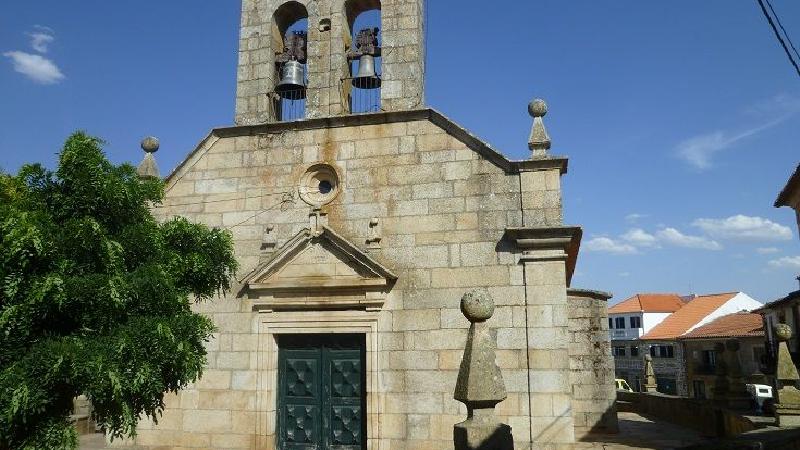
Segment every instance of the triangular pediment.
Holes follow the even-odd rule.
[[[243,280],[245,287],[251,295],[277,295],[291,293],[307,293],[313,295],[330,294],[336,291],[354,291],[358,292],[386,290],[396,279],[395,275],[357,247],[326,226],[315,232],[305,228],[288,242],[268,261],[261,264]]]

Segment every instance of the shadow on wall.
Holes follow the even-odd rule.
[[[497,422],[495,431],[487,438],[483,439],[479,444],[473,446],[470,442],[474,442],[472,434],[474,432],[468,427],[455,427],[453,435],[455,449],[486,450],[514,450],[514,444],[510,426]],[[483,431],[475,430],[479,434],[483,434]]]

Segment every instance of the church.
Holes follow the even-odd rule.
[[[567,158],[553,155],[544,120],[548,108],[542,100],[531,101],[530,159],[514,162],[424,102],[424,0],[242,0],[235,126],[213,129],[165,179],[166,200],[153,211],[161,219],[179,216],[231,231],[240,268],[234,290],[194,308],[213,319],[218,329],[207,346],[208,362],[201,380],[168,399],[158,424],[142,420],[133,444],[146,448],[182,448],[314,450],[439,450],[453,447],[453,425],[465,419],[466,408],[452,397],[469,324],[458,308],[466,291],[480,288],[493,298],[497,309],[488,324],[496,332],[497,358],[509,396],[495,408],[500,419],[511,426],[516,449],[565,449],[589,432],[613,432],[616,428],[615,393],[606,312],[607,293],[570,287],[582,236],[582,228],[563,224],[561,178],[567,171]],[[148,153],[143,170],[154,170],[153,155]]]

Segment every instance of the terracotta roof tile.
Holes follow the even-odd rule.
[[[612,306],[608,309],[608,313],[656,312],[674,312],[680,309],[685,303],[678,294],[670,293],[665,294],[643,293],[634,295],[634,296]]]
[[[682,335],[711,313],[738,294],[738,292],[726,293],[699,296],[688,302],[683,307],[666,318],[647,333],[640,338],[643,339],[674,339]]]
[[[764,336],[762,316],[759,314],[742,312],[722,316],[705,325],[701,326],[682,336],[681,339],[700,338],[720,338],[733,337]]]

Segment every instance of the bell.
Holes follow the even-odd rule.
[[[284,64],[281,71],[281,79],[279,83],[276,87],[276,91],[282,98],[294,100],[305,98],[306,92],[306,88],[304,78],[304,69],[302,64],[296,61],[292,60]]]
[[[353,79],[352,83],[354,87],[362,89],[373,89],[381,86],[381,79],[376,75],[374,57],[371,55],[365,54],[360,57],[358,73],[356,75]]]

